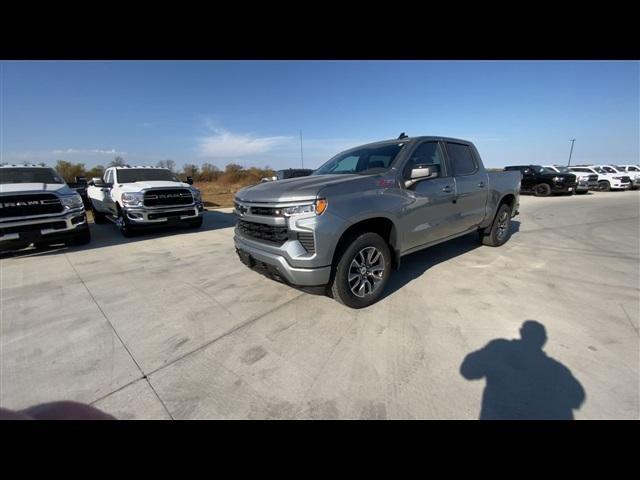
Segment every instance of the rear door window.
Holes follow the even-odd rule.
[[[470,175],[476,172],[478,168],[477,164],[470,147],[467,145],[451,142],[447,142],[446,145],[447,151],[453,170],[453,174],[456,176]]]

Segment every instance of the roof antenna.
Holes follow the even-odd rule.
[[[406,132],[402,132],[399,136],[398,139],[402,139],[407,138],[409,137],[404,133]]]

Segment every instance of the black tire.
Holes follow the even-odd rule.
[[[535,185],[535,186],[533,190],[535,196],[540,197],[547,197],[552,194],[551,193],[551,188],[548,184],[542,183]]]
[[[610,183],[608,181],[604,180],[598,183],[598,191],[610,191],[611,189]]]
[[[203,218],[201,217],[196,220],[191,221],[188,223],[189,227],[190,228],[194,228],[194,229],[202,227],[203,222]]]
[[[72,237],[68,243],[70,245],[76,246],[88,244],[91,239],[90,231],[88,227],[79,233]]]
[[[330,287],[333,298],[346,306],[357,309],[367,307],[378,301],[382,295],[391,273],[392,261],[388,245],[380,235],[371,232],[357,234],[347,242],[347,246],[337,261]],[[352,268],[352,262],[360,263],[367,272]],[[362,297],[352,293],[352,287],[357,291],[362,291]],[[374,275],[372,271],[378,271],[382,267],[380,275]],[[356,275],[350,284],[348,277]],[[371,259],[376,259],[371,264],[367,261]],[[362,286],[362,290],[358,287]]]
[[[499,208],[490,227],[481,231],[480,234],[481,243],[488,246],[497,247],[503,245],[510,237],[510,232],[511,210],[510,206],[506,204],[502,204]]]
[[[116,225],[121,233],[124,237],[129,238],[135,236],[135,231],[133,227],[128,219],[124,214],[121,209],[118,209],[118,217],[116,221]]]
[[[99,224],[103,224],[107,222],[107,220],[104,213],[98,212],[92,205],[91,207],[91,211],[93,215],[94,221],[94,223]]]

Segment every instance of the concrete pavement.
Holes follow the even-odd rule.
[[[495,339],[517,339],[523,322],[534,319],[546,328],[545,356],[539,350],[520,355],[516,345],[516,360],[490,355],[482,368],[497,373],[497,390],[513,395],[506,378],[531,379],[518,386],[518,395],[531,386],[549,384],[545,371],[554,358],[554,373],[575,378],[586,396],[573,412],[576,418],[639,418],[640,191],[545,198],[521,197],[521,215],[515,218],[511,240],[501,248],[481,247],[473,234],[403,258],[402,270],[394,273],[383,300],[364,310],[351,310],[326,297],[304,293],[262,277],[243,266],[234,253],[230,210],[208,212],[203,230],[167,230],[124,240],[112,225],[92,225],[93,242],[85,247],[6,255],[0,261],[1,322],[0,327],[0,406],[15,409],[46,401],[66,399],[90,403],[121,418],[372,418],[479,418],[486,379],[468,380],[459,372],[465,357]],[[527,398],[546,397],[533,390]]]

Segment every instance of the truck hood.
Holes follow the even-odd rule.
[[[322,189],[328,186],[355,181],[364,178],[360,175],[354,174],[329,174],[327,175],[317,175],[267,182],[243,188],[236,193],[236,199],[247,202],[268,203],[293,202],[299,201],[312,200],[316,198]]]
[[[70,195],[76,193],[66,184],[54,183],[50,184],[46,183],[12,183],[10,184],[0,184],[0,194],[32,193],[50,192],[57,193],[61,195]]]
[[[157,188],[192,188],[192,186],[186,183],[181,182],[163,181],[140,181],[136,182],[120,184],[120,190],[124,192],[138,192],[144,189]]]

